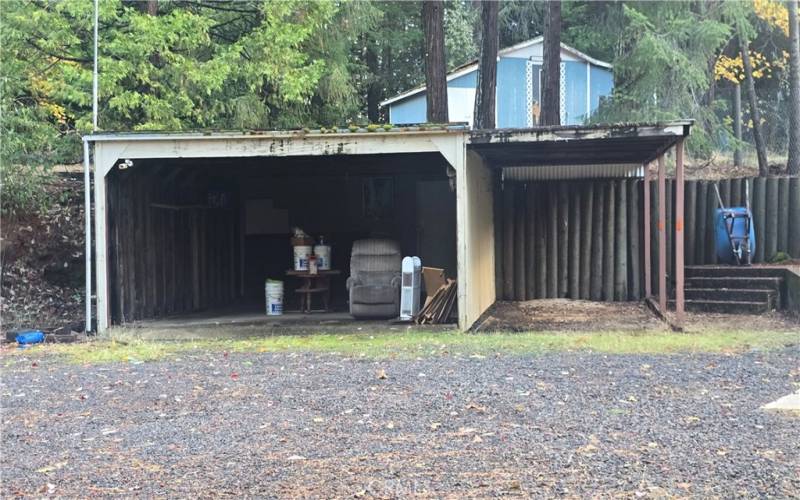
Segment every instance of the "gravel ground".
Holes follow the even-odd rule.
[[[5,356],[2,383],[2,495],[82,497],[101,495],[199,497],[221,496],[316,497],[494,496],[498,495],[565,496],[677,496],[716,497],[749,496],[797,497],[800,487],[800,418],[762,412],[759,406],[795,390],[800,380],[800,351],[794,347],[785,350],[734,355],[625,356],[573,353],[532,356],[464,357],[447,356],[413,360],[368,360],[311,354],[197,352],[164,362],[76,366],[52,357]]]

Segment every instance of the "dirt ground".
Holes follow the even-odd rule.
[[[563,299],[544,299],[521,302],[496,302],[477,324],[476,331],[666,331],[669,327],[656,317],[647,306],[639,302],[598,302]],[[687,323],[686,330],[690,332],[709,329],[797,331],[800,327],[800,322],[777,312],[761,315],[737,315],[702,313],[687,313]]]

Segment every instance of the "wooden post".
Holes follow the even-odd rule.
[[[559,223],[559,212],[558,193],[555,185],[548,192],[548,225],[547,248],[547,298],[554,298],[558,297],[558,281],[559,251],[558,247],[559,239],[558,235]]]
[[[568,261],[569,257],[568,238],[569,210],[569,194],[567,188],[567,181],[561,181],[558,185],[558,265],[557,272],[558,278],[557,297],[562,298],[566,297],[568,292]]]
[[[790,178],[781,178],[777,180],[779,184],[777,229],[777,251],[789,253],[789,248],[788,244],[790,219],[789,202],[789,196]],[[794,223],[800,223],[800,221],[795,220]]]
[[[800,221],[794,218],[800,214],[800,177],[792,177],[790,181],[788,201],[790,217],[788,221],[789,226],[788,247],[788,253],[794,258],[800,258]]]
[[[640,182],[637,178],[626,181],[629,190],[628,199],[628,231],[629,253],[628,291],[630,300],[641,300],[641,260],[639,202],[639,186]]]
[[[536,239],[534,247],[536,267],[536,299],[547,298],[547,243],[546,245],[548,230],[548,211],[546,207],[547,196],[546,193],[547,185],[544,184],[539,186],[535,209],[536,213]]]
[[[762,177],[755,177],[753,181],[752,199],[751,203],[753,207],[753,221],[755,233],[756,245],[755,254],[753,262],[759,263],[765,261],[766,223],[766,178]]]
[[[675,297],[676,315],[675,326],[679,329],[683,329],[685,320],[684,303],[684,163],[684,147],[683,138],[677,142],[675,151],[676,157],[675,204],[675,264],[674,268],[675,280]]]
[[[665,315],[667,310],[666,281],[666,204],[666,183],[665,162],[664,157],[662,154],[658,159],[658,248],[659,262],[658,277],[658,285],[659,307],[661,313]]]
[[[707,203],[708,183],[705,181],[697,181],[697,204],[696,227],[697,234],[696,239],[695,264],[703,265],[707,263],[706,257],[707,225]]]
[[[539,190],[539,183],[527,183],[525,210],[526,216],[526,255],[525,259],[526,267],[526,300],[531,300],[536,298],[536,276],[537,270],[536,265],[535,254],[536,236],[538,229],[536,221],[536,203]]]
[[[685,224],[686,235],[685,242],[685,255],[686,263],[690,265],[695,263],[694,253],[695,247],[696,227],[695,223],[696,211],[696,193],[697,181],[688,181],[686,184],[686,189]]]
[[[716,181],[709,181],[706,196],[706,245],[706,264],[717,264],[715,226],[716,222],[716,211],[718,207],[718,203],[715,190]]]
[[[777,252],[778,234],[778,199],[779,195],[778,184],[778,178],[771,177],[766,179],[766,216],[764,225],[766,233],[765,236],[765,253],[764,257],[765,261],[771,260]]]
[[[568,297],[574,300],[579,298],[580,251],[580,230],[581,190],[579,187],[571,192],[569,226],[569,238]]]
[[[644,171],[644,178],[642,187],[643,191],[643,212],[644,232],[643,236],[644,250],[644,295],[647,299],[652,296],[652,278],[651,269],[652,265],[651,244],[651,219],[650,180],[649,168],[651,164],[646,164],[643,169]]]
[[[519,301],[524,301],[526,291],[525,242],[526,238],[525,223],[525,203],[526,199],[525,186],[523,183],[518,183],[515,187],[514,220],[514,300]]]
[[[514,288],[514,276],[513,272],[514,256],[514,186],[507,183],[502,191],[503,199],[503,261],[502,265],[503,271],[503,296],[504,300],[513,300]]]

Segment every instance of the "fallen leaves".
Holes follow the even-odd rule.
[[[41,473],[48,473],[56,471],[61,469],[67,465],[68,463],[67,461],[63,461],[47,466],[46,466],[36,470],[36,472]]]
[[[380,380],[384,380],[388,378],[385,370],[383,369],[379,369],[376,373],[376,378]]]

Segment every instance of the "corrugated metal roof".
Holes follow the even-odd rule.
[[[585,164],[579,165],[522,166],[508,167],[502,169],[503,180],[520,181],[536,181],[593,178],[620,178],[643,177],[644,171],[641,164]]]

